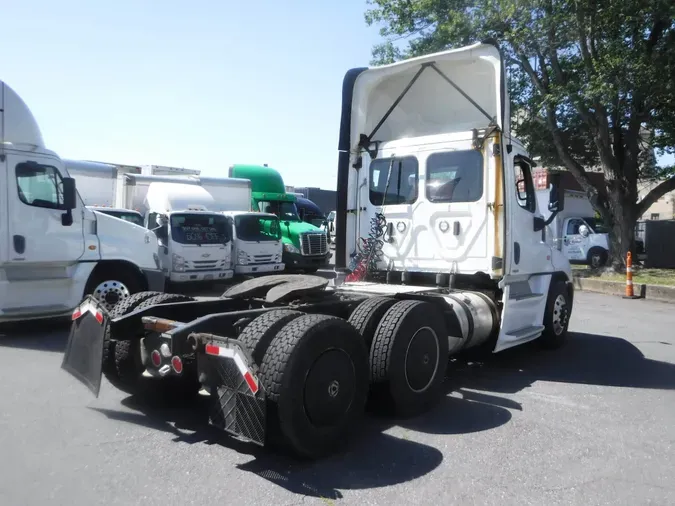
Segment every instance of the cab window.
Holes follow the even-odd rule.
[[[413,204],[418,198],[418,183],[419,179],[418,162],[415,157],[409,156],[399,158],[379,159],[373,160],[370,165],[370,203],[376,206],[403,204]]]
[[[55,167],[33,163],[21,163],[16,166],[16,176],[18,195],[20,200],[25,204],[30,206],[53,209],[63,209],[64,202],[63,197],[63,183],[62,178],[59,172]]]
[[[576,219],[569,219],[566,234],[569,235],[577,235],[579,234],[579,230],[581,225],[584,225],[584,221],[580,219],[574,218]]]
[[[456,151],[433,153],[427,158],[427,170],[426,197],[430,202],[442,203],[476,202],[483,196],[483,156],[479,151],[471,150]]]
[[[514,166],[516,186],[515,191],[516,191],[517,201],[520,207],[530,212],[534,213],[536,210],[536,198],[533,179],[531,171],[531,167],[525,160],[519,159],[514,160]]]

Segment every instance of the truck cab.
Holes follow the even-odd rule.
[[[545,239],[545,227],[550,224],[543,212],[555,216],[565,206],[554,183],[544,210],[538,204],[531,170],[535,167],[523,144],[511,135],[509,100],[502,56],[495,44],[486,43],[415,58],[375,68],[355,68],[346,73],[343,83],[343,106],[339,145],[336,239],[336,269],[345,271],[343,289],[372,290],[382,294],[428,286],[449,288],[452,300],[464,293],[489,290],[497,304],[499,332],[492,349],[496,352],[537,338],[563,326],[549,322],[564,314],[553,307],[558,303],[570,308],[573,289],[570,262]]]
[[[296,204],[297,197],[293,194],[287,193],[284,182],[279,172],[266,166],[234,164],[230,168],[228,177],[246,179],[251,180],[252,196],[252,210],[275,214],[280,219],[283,248],[283,260],[286,269],[301,270],[307,272],[313,272],[328,265],[331,255],[328,246],[326,233],[316,226],[305,222],[300,218]]]
[[[216,205],[210,194],[200,186],[176,183],[153,182],[148,186],[145,198],[145,226],[156,233],[159,243],[158,255],[161,267],[168,281],[174,283],[209,281],[221,281],[233,278],[231,229],[225,216],[219,212],[208,210]]]
[[[228,211],[223,213],[228,219],[232,232],[232,252],[235,274],[250,275],[284,271],[284,266],[282,259],[283,253],[280,221],[277,215],[270,213],[265,213],[241,211]]]
[[[157,242],[153,234],[129,223],[92,211],[85,206],[77,191],[74,179],[70,177],[63,160],[55,153],[46,148],[38,125],[26,104],[6,83],[0,81],[0,201],[4,210],[0,215],[0,321],[44,318],[69,314],[86,294],[91,294],[105,307],[110,307],[139,290],[163,290],[163,279],[156,260]]]

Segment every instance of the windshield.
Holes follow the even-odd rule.
[[[225,244],[230,240],[230,236],[225,216],[213,215],[187,214],[173,214],[170,219],[171,237],[173,241],[182,244],[192,244],[196,245],[211,244]]]
[[[594,232],[600,234],[609,233],[609,229],[603,224],[602,220],[594,217],[584,217],[583,220],[592,228]]]
[[[254,215],[237,215],[234,221],[238,239],[245,241],[254,241],[258,242],[267,241],[278,241],[282,238],[278,218],[266,217],[261,217]]]
[[[279,217],[279,219],[286,221],[300,221],[295,203],[291,202],[271,201],[260,201],[258,204],[259,211],[262,212],[274,214]]]
[[[99,210],[97,211],[135,224],[140,226],[144,226],[143,217],[139,214],[141,213],[118,211]]]

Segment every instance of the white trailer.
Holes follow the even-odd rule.
[[[163,275],[156,260],[157,241],[153,233],[125,221],[94,212],[86,207],[64,162],[58,155],[46,148],[39,126],[30,110],[17,93],[0,80],[0,200],[4,208],[0,215],[0,321],[53,317],[71,313],[85,295],[91,294],[100,306],[110,308],[135,293],[146,290],[162,291],[164,286]]]
[[[566,190],[560,194],[564,201],[564,210],[557,214],[546,230],[546,239],[553,244],[571,263],[581,263],[596,268],[606,264],[609,254],[609,238],[608,231],[601,221],[595,217],[596,213],[586,195],[580,191]],[[538,205],[546,219],[551,215],[546,203],[549,196],[549,190],[545,189],[536,191]]]

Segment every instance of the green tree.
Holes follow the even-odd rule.
[[[544,166],[566,168],[574,175],[610,229],[612,264],[618,268],[624,263],[627,252],[634,249],[634,232],[636,220],[663,195],[675,189],[675,168],[655,165],[653,154],[675,153],[675,1],[668,0],[368,0],[369,7],[365,15],[368,25],[378,24],[384,41],[373,49],[373,64],[380,64],[469,44],[490,38],[500,42],[508,74],[515,133],[528,144],[531,154],[541,156]],[[639,201],[637,184],[640,179],[664,179]],[[606,178],[603,185],[593,186],[586,170],[600,166]]]

